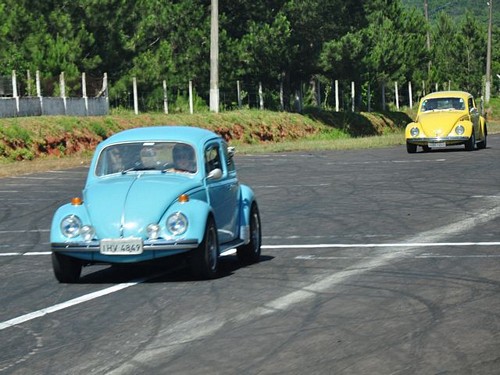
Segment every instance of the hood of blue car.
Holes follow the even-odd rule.
[[[116,238],[121,236],[128,237],[145,237],[147,224],[158,223],[169,206],[181,195],[200,186],[200,182],[180,176],[169,176],[145,173],[118,176],[101,180],[87,187],[84,196],[84,200],[91,222],[94,227],[99,238]]]

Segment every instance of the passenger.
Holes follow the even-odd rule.
[[[118,147],[111,147],[108,152],[110,165],[109,169],[110,173],[116,173],[122,171],[124,168],[124,161],[120,151]]]
[[[196,163],[194,150],[190,145],[180,143],[175,145],[173,150],[173,154],[174,170],[181,171],[193,173],[196,172]]]

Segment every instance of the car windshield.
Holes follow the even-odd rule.
[[[422,112],[434,111],[439,110],[465,110],[465,103],[462,98],[450,97],[443,98],[435,98],[424,100],[422,104],[421,111]]]
[[[166,173],[196,173],[197,169],[195,153],[194,148],[190,145],[185,143],[171,142],[128,142],[130,143],[113,144],[103,149],[100,154],[96,167],[96,176],[102,176],[117,173],[125,174],[130,172],[139,171],[160,171]]]

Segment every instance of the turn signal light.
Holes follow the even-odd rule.
[[[83,202],[81,198],[79,197],[74,197],[73,199],[72,197],[71,204],[77,206],[82,204]]]
[[[189,195],[185,194],[181,194],[183,195],[180,195],[178,199],[180,203],[185,203],[189,201]]]

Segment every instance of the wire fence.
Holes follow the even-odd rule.
[[[95,76],[84,74],[77,76],[66,76],[62,72],[59,77],[44,76],[37,71],[34,76],[29,71],[24,74],[17,74],[14,70],[12,76],[0,76],[0,117],[9,117],[52,114],[105,115],[111,110],[122,110],[140,112],[189,113],[209,111],[210,93],[205,87],[198,88],[188,79],[185,86],[170,86],[167,81],[137,84],[135,77],[126,90],[113,90],[112,82],[108,88],[107,75]],[[292,92],[284,92],[283,86],[277,83],[266,86],[261,83],[239,81],[228,87],[219,90],[219,111],[227,111],[241,109],[262,109],[299,112],[307,106],[337,111],[348,111],[357,112],[377,110],[399,110],[405,107],[411,108],[418,103],[421,97],[430,92],[442,90],[458,90],[451,81],[440,84],[413,83],[409,82],[404,83],[392,82],[382,87],[372,87],[367,83],[357,83],[345,81],[333,81],[325,84],[318,79],[301,85]],[[51,107],[44,107],[44,103],[51,103]],[[92,108],[89,112],[89,103]]]

